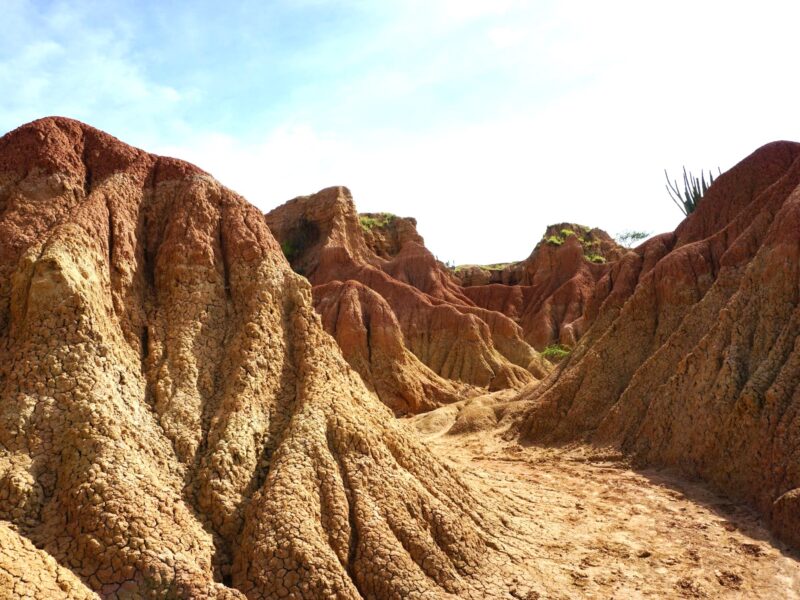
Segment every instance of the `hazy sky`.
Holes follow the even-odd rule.
[[[332,185],[348,185],[360,211],[387,211],[416,218],[429,246],[442,261],[489,263],[526,257],[548,223],[570,221],[601,227],[613,234],[630,228],[658,232],[673,229],[682,216],[664,191],[663,169],[730,167],[762,144],[777,139],[800,140],[800,80],[797,76],[799,2],[668,2],[464,0],[303,0],[206,2],[130,1],[43,2],[2,0],[3,34],[0,38],[0,133],[41,116],[57,114],[80,119],[144,149],[193,161],[266,211],[291,198]]]

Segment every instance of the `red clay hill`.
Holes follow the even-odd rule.
[[[586,309],[596,283],[625,252],[605,231],[576,224],[563,223],[549,226],[529,257],[521,262],[487,267],[470,265],[456,268],[455,273],[464,288],[463,293],[479,306],[504,313],[521,326],[525,340],[539,351],[554,344],[572,347],[587,329]]]
[[[358,215],[348,189],[337,187],[294,199],[266,214],[266,221],[296,271],[306,276],[313,286],[314,302],[327,331],[336,338],[346,359],[386,404],[399,413],[415,413],[486,390],[518,388],[541,379],[551,367],[524,339],[521,327],[502,313],[481,308],[466,295],[451,274],[424,246],[412,220],[384,214]]]
[[[267,223],[296,271],[306,276],[313,285],[314,301],[326,330],[336,338],[346,359],[380,398],[398,414],[422,412],[488,390],[515,389],[542,379],[552,366],[536,352],[556,343],[573,346],[587,328],[585,314],[594,285],[625,252],[603,231],[570,224],[551,226],[528,259],[501,269],[474,267],[450,269],[438,261],[425,247],[414,220],[385,213],[357,213],[349,191],[339,186],[294,199],[266,214]]]
[[[624,450],[643,465],[667,466],[710,482],[731,497],[754,504],[786,540],[800,546],[800,220],[800,143],[778,142],[764,146],[717,179],[697,209],[673,232],[655,237],[615,261],[594,287],[585,314],[590,327],[568,359],[542,384],[522,392],[517,413],[507,418],[513,433],[526,443],[562,444],[579,440]]]

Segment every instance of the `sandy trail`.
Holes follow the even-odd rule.
[[[752,511],[715,494],[701,483],[683,480],[663,472],[631,470],[618,456],[603,455],[589,446],[564,449],[529,447],[506,443],[491,433],[445,435],[456,409],[452,406],[411,420],[433,452],[458,470],[462,476],[499,508],[511,533],[507,542],[515,548],[501,571],[517,574],[513,596],[525,600],[575,598],[631,599],[644,598],[729,598],[800,599],[800,564],[798,556],[772,537]]]

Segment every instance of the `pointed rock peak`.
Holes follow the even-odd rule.
[[[374,256],[367,246],[350,191],[344,186],[326,188],[314,194],[295,198],[267,213],[265,217],[270,230],[279,241],[287,259],[296,271],[312,279],[316,275],[321,263],[324,269],[326,258],[330,258],[331,250],[335,250],[336,260],[354,260],[360,262],[371,262]]]

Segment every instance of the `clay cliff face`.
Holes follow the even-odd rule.
[[[557,343],[572,347],[590,325],[586,313],[596,282],[607,273],[611,264],[625,255],[625,250],[603,231],[574,224],[562,223],[549,226],[541,240],[526,260],[500,268],[490,269],[471,267],[456,270],[456,274],[464,287],[463,293],[478,306],[503,313],[520,325],[525,340],[538,350]]]
[[[451,275],[426,249],[411,220],[375,215],[358,216],[349,191],[342,187],[325,189],[314,195],[296,198],[266,214],[266,221],[296,271],[306,276],[314,287],[315,306],[322,315],[325,328],[339,341],[344,357],[378,396],[398,414],[417,412],[457,400],[482,389],[518,388],[546,375],[549,366],[522,338],[522,329],[503,314],[474,305]],[[391,359],[395,373],[386,373],[386,366]]]
[[[764,147],[718,178],[698,208],[673,233],[655,237],[617,261],[596,285],[586,315],[594,323],[567,362],[542,385],[521,394],[522,415],[517,417],[514,429],[523,440],[553,443],[581,440],[621,448],[643,464],[673,467],[713,483],[733,498],[749,501],[770,519],[776,531],[796,546],[800,541],[800,349],[797,342],[800,331],[800,145],[781,141]]]
[[[291,270],[259,211],[192,165],[138,151],[101,132],[71,120],[52,118],[31,123],[0,138],[0,587],[28,597],[180,598],[384,598],[483,597],[504,592],[483,585],[492,511],[397,424],[347,364],[313,310],[310,285]],[[396,324],[384,303],[356,285],[344,284],[334,292],[352,298],[353,322],[366,325],[377,349],[377,361],[414,360],[394,343]],[[531,380],[494,351],[488,327],[470,314],[454,311],[454,319],[472,326],[473,342],[513,376]],[[428,379],[408,383],[453,391],[427,371]],[[430,309],[421,319],[451,308],[425,300]],[[459,362],[445,358],[439,371],[460,371]],[[318,269],[333,268],[325,254]],[[363,242],[351,246],[367,254]]]
[[[394,312],[384,298],[368,287],[356,281],[348,280],[347,282],[335,281],[313,287],[313,295],[316,309],[321,315],[324,328],[333,335],[351,366],[359,373],[367,386],[390,408],[397,414],[419,413],[457,401],[473,392],[472,388],[438,376],[424,364],[404,345],[402,332]]]
[[[416,229],[416,220],[412,218],[402,217],[387,213],[360,213],[358,216],[366,244],[373,253],[382,258],[389,259],[397,255],[406,243],[414,242],[424,246],[424,241]]]

